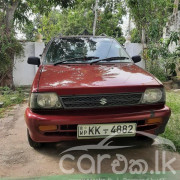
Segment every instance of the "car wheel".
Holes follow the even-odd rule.
[[[41,148],[43,144],[41,143],[36,142],[31,139],[28,128],[27,130],[27,134],[29,145],[35,149],[40,149]]]
[[[150,146],[154,143],[154,139],[148,138],[150,137],[143,136],[139,136],[138,139],[142,146]]]

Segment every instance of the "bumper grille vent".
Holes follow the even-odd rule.
[[[118,94],[108,94],[90,95],[82,95],[70,96],[66,96],[60,97],[64,107],[66,109],[92,108],[112,107],[124,106],[128,106],[135,105],[139,104],[143,93],[122,93]]]

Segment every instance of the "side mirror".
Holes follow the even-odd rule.
[[[141,60],[141,56],[137,55],[138,56],[133,56],[132,59],[134,62],[135,63],[142,61]]]
[[[40,58],[38,57],[29,57],[27,62],[28,64],[37,65],[39,68],[40,64]]]

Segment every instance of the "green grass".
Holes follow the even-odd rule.
[[[159,179],[166,180],[171,180],[169,179],[175,180],[179,180],[180,175],[180,171],[176,170],[176,175],[169,171],[157,173],[152,174],[148,172],[144,174],[135,174],[131,173],[117,174],[113,173],[115,174],[110,173],[108,174],[70,174],[60,175],[48,176],[30,177],[31,178],[25,177],[8,177],[0,178],[2,180],[91,180],[101,180],[99,179],[106,180],[118,180],[122,179],[127,180],[136,180],[134,179],[141,180],[161,180]]]
[[[0,93],[0,102],[3,102],[4,103],[2,108],[0,108],[0,118],[2,118],[4,114],[4,112],[8,109],[13,105],[22,103],[24,100],[24,95],[20,90],[16,91],[4,90],[6,91],[0,91],[1,95]],[[13,99],[10,99],[15,97],[17,99],[15,99],[11,100]]]
[[[178,152],[180,152],[180,92],[176,92],[170,91],[168,92],[167,93],[167,105],[171,108],[172,112],[170,119],[168,123],[165,132],[161,135],[164,137],[170,140],[174,143],[176,147]]]

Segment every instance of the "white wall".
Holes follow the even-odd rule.
[[[171,14],[173,15],[169,16],[168,21],[166,24],[166,25],[163,29],[163,39],[168,39],[170,36],[172,32],[179,32],[180,28],[180,11],[179,11],[175,14]],[[170,44],[169,49],[170,52],[174,52],[179,45],[180,44],[176,45],[174,42]]]
[[[37,66],[33,65],[31,65],[27,64],[27,60],[29,56],[35,56],[39,57],[40,53],[41,55],[45,46],[44,43],[32,42],[27,42],[23,44],[24,46],[24,55],[20,57],[15,57],[14,61],[13,78],[15,86],[30,85],[32,84],[33,80],[37,70]]]
[[[142,53],[142,48],[143,50],[142,45],[143,44],[137,43],[133,43],[127,42],[129,43],[125,43],[125,48],[128,53],[131,57],[134,56],[143,54]],[[135,64],[142,68],[145,69],[145,62],[143,59],[139,62]]]

